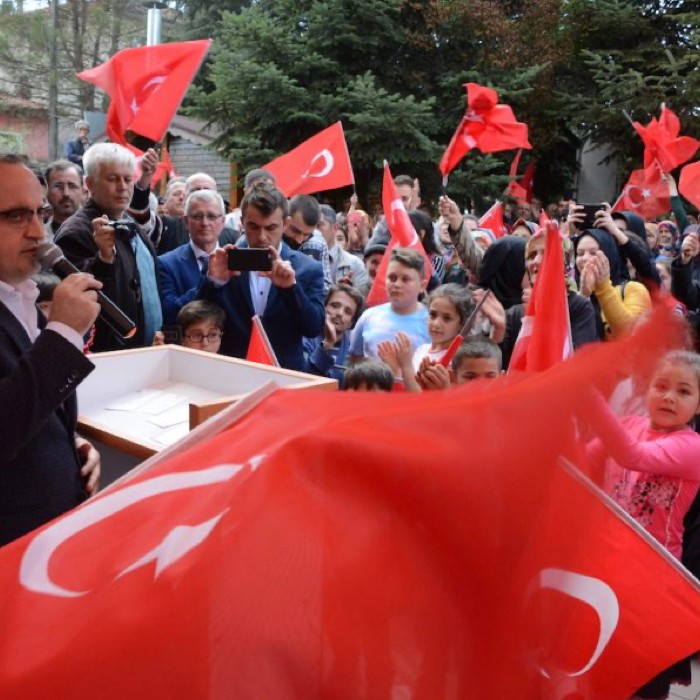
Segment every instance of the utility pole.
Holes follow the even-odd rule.
[[[148,9],[147,22],[147,46],[157,45],[161,43],[161,27],[162,25],[161,10],[169,7],[165,2],[149,1],[144,3]]]
[[[58,75],[57,54],[58,12],[58,0],[49,0],[51,11],[51,22],[49,52],[49,59],[50,63],[49,72],[48,110],[49,124],[48,138],[49,142],[49,159],[52,161],[58,158]]]

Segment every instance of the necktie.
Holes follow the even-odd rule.
[[[198,256],[198,261],[201,274],[206,276],[208,272],[208,256],[204,255]]]

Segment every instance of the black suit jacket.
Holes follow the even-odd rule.
[[[74,442],[77,414],[76,387],[94,368],[93,364],[69,342],[53,331],[43,330],[33,345],[24,329],[4,304],[0,303],[0,546],[25,534],[74,507],[84,500],[85,494],[79,471],[80,465]]]

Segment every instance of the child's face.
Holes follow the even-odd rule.
[[[357,309],[357,304],[353,298],[349,296],[346,292],[338,291],[331,295],[325,308],[327,319],[332,323],[340,337],[350,326]]]
[[[368,386],[366,382],[361,382],[355,387],[346,389],[346,391],[361,392],[381,392],[386,391],[377,385]]]
[[[412,268],[408,267],[393,259],[388,266],[386,288],[393,311],[409,313],[413,311],[418,301],[418,297],[425,287],[422,277],[418,271]]]
[[[190,324],[183,332],[182,346],[214,353],[218,353],[220,348],[222,332],[212,321],[201,321]]]
[[[676,363],[664,362],[659,367],[647,393],[646,401],[650,419],[651,427],[656,430],[668,431],[678,429],[688,424],[693,417],[700,411],[700,390],[696,373],[692,368],[683,363]]]
[[[496,379],[501,373],[496,359],[492,358],[472,358],[466,357],[461,362],[455,372],[455,380],[456,384],[461,384],[480,379]]]
[[[463,324],[455,306],[450,300],[444,297],[438,297],[431,301],[429,309],[429,315],[428,328],[432,343],[434,347],[442,349],[448,347],[451,342],[459,332]]]

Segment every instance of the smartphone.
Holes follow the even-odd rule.
[[[272,268],[272,255],[268,249],[254,248],[236,248],[228,250],[228,269],[238,271],[264,271],[269,272]]]
[[[175,344],[182,345],[182,331],[180,326],[175,324],[170,325],[163,325],[161,329],[164,336],[164,340],[165,344]]]
[[[579,208],[576,213],[582,213],[585,215],[583,221],[575,224],[577,229],[584,230],[594,228],[595,214],[599,211],[604,209],[603,205],[598,203],[599,204],[580,204],[579,206],[583,208],[583,212]]]

